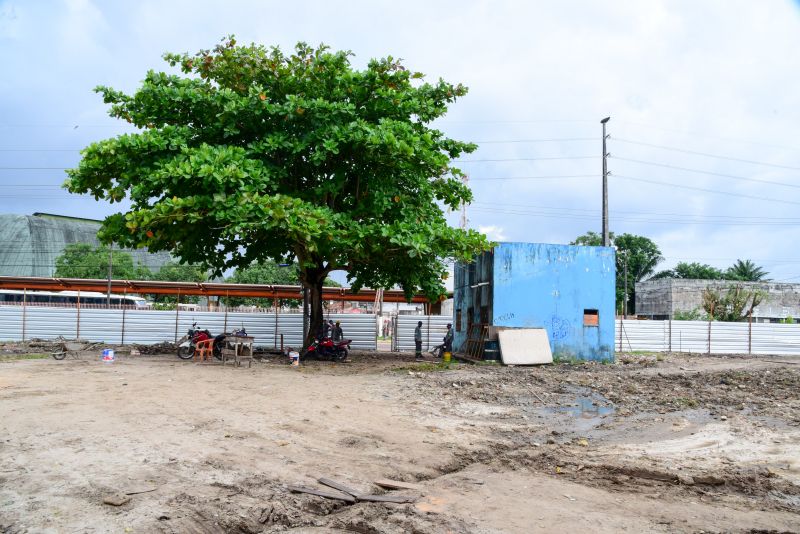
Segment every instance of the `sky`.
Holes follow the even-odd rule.
[[[0,0],[0,213],[46,212],[101,219],[120,208],[60,190],[65,170],[79,162],[79,150],[90,143],[131,130],[128,125],[107,117],[107,107],[92,90],[97,84],[134,92],[149,69],[171,71],[160,57],[165,52],[191,52],[212,47],[224,36],[290,49],[299,40],[354,52],[353,65],[362,66],[372,57],[399,56],[409,68],[426,73],[427,79],[466,84],[471,90],[435,125],[457,139],[476,142],[480,149],[457,164],[468,173],[475,200],[468,208],[469,225],[495,240],[564,243],[589,230],[601,231],[601,119],[608,116],[610,230],[647,236],[659,246],[665,258],[659,270],[681,261],[697,261],[725,269],[737,259],[752,259],[779,281],[800,281],[800,141],[800,3],[787,0],[741,1],[470,1],[184,1]],[[458,212],[447,217],[457,226]]]

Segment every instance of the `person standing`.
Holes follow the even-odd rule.
[[[335,325],[332,328],[332,335],[333,341],[337,342],[343,340],[343,330],[340,321],[336,321]]]
[[[417,327],[416,327],[414,332],[415,348],[415,360],[419,361],[423,359],[422,354],[422,321],[418,321]]]
[[[447,331],[445,336],[443,340],[444,342],[444,349],[443,347],[444,352],[448,352],[452,353],[452,346],[454,334],[453,335],[452,324],[448,323],[447,326]]]

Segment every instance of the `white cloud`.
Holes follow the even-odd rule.
[[[490,241],[506,241],[507,237],[503,228],[498,226],[492,225],[487,226],[479,226],[478,231],[483,234],[485,234]]]
[[[300,40],[354,50],[357,66],[376,56],[403,57],[410,68],[470,86],[470,92],[438,126],[455,137],[478,141],[591,138],[584,141],[483,144],[469,159],[539,158],[593,156],[585,159],[464,163],[475,198],[468,211],[473,227],[491,229],[493,239],[566,243],[588,230],[600,231],[600,118],[610,115],[610,229],[649,236],[663,248],[666,268],[683,258],[721,258],[707,261],[725,266],[737,258],[753,258],[778,279],[800,275],[800,257],[788,244],[800,241],[800,189],[696,173],[628,161],[632,159],[762,180],[796,183],[797,169],[769,167],[624,143],[629,140],[800,168],[798,129],[800,122],[800,62],[792,51],[800,49],[800,7],[797,2],[654,0],[646,2],[620,2],[408,1],[399,10],[394,3],[367,1],[342,2],[300,1],[288,3],[242,0],[227,2],[141,0],[132,7],[123,3],[78,1],[50,5],[0,1],[0,38],[12,28],[15,39],[4,41],[0,56],[7,74],[0,82],[0,114],[7,123],[58,123],[98,116],[102,105],[89,89],[100,82],[131,91],[149,68],[165,68],[160,53],[212,47],[220,37],[235,32],[240,42],[255,41],[287,47]],[[72,147],[113,134],[115,129],[63,131],[54,129],[0,130],[0,146]],[[21,199],[12,206],[15,211],[54,211],[86,215],[86,203],[66,196],[61,199]],[[792,204],[716,194],[631,180],[626,177],[782,200]],[[22,166],[40,162],[45,156],[8,154],[3,161]],[[584,178],[500,180],[492,178],[588,174]],[[61,183],[62,175],[24,176]],[[2,13],[12,13],[16,19],[3,21]],[[67,162],[53,155],[52,166]],[[97,217],[112,210],[100,206]],[[448,216],[457,225],[458,212]]]

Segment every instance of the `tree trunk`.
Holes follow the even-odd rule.
[[[320,338],[323,330],[323,308],[322,291],[327,272],[323,269],[310,269],[304,273],[301,273],[304,287],[308,290],[308,295],[310,312],[309,327],[308,331],[304,333],[304,339],[303,354],[305,354],[305,350],[309,347],[315,338]]]

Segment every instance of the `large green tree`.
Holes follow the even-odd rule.
[[[647,278],[655,272],[655,266],[664,260],[658,247],[650,238],[626,233],[615,235],[612,231],[609,235],[612,245],[617,248],[616,261],[616,292],[617,306],[621,307],[625,299],[626,282],[625,275],[627,269],[628,313],[635,313],[635,283]],[[600,246],[602,242],[602,235],[591,231],[576,238],[571,244],[589,246]]]
[[[114,249],[110,251],[109,247],[103,246],[96,247],[85,243],[74,243],[66,246],[61,255],[56,258],[54,276],[66,278],[107,279],[109,272],[109,259],[111,259],[112,271],[112,277],[119,279],[147,279],[150,275],[150,271],[146,267],[135,266],[131,253]]]
[[[322,319],[321,289],[328,272],[346,269],[352,288],[401,286],[409,298],[418,290],[434,298],[443,294],[444,259],[467,261],[490,244],[482,234],[448,226],[441,207],[452,209],[471,200],[471,191],[458,180],[461,173],[450,161],[474,150],[477,146],[451,139],[429,124],[445,114],[448,106],[467,93],[467,88],[440,80],[430,83],[392,57],[370,61],[364,70],[352,67],[349,53],[299,43],[291,54],[258,45],[238,46],[231,37],[212,49],[194,54],[165,54],[165,60],[183,74],[149,71],[141,87],[132,96],[108,87],[98,87],[113,116],[130,122],[141,131],[97,142],[84,149],[79,167],[68,171],[67,190],[118,203],[128,198],[130,209],[105,218],[99,235],[105,242],[168,251],[186,262],[208,265],[215,274],[267,260],[298,263],[301,283],[309,289],[311,305],[310,333],[319,329]]]

